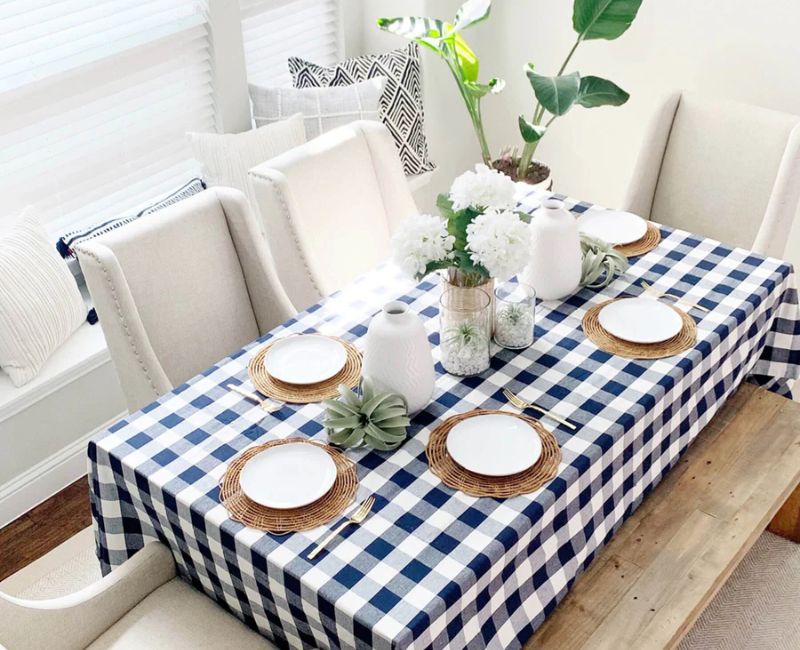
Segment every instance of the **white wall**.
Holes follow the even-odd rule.
[[[631,29],[616,41],[590,41],[582,44],[568,69],[610,78],[631,93],[631,100],[621,108],[576,109],[555,122],[536,154],[552,166],[557,190],[610,206],[621,203],[649,117],[663,97],[675,89],[686,89],[800,114],[800,40],[796,34],[800,19],[800,3],[795,0],[660,0],[645,0]],[[490,144],[496,153],[504,144],[518,144],[517,115],[533,111],[533,94],[521,69],[531,60],[542,73],[554,74],[576,37],[571,26],[571,0],[495,0],[491,19],[464,34],[482,59],[482,79],[500,75],[509,83],[502,96],[485,98],[484,107]],[[426,122],[432,153],[441,167],[435,190],[445,189],[453,176],[480,159],[467,114],[442,62],[425,53]],[[420,13],[445,18],[452,16],[460,0],[371,0],[367,2],[348,1],[360,6],[362,31],[357,41],[360,51],[387,50],[403,41],[378,31],[374,21],[381,15]],[[791,239],[787,257],[800,264],[800,227]],[[732,133],[731,138],[743,138],[749,134]]]

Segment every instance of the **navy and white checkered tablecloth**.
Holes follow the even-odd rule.
[[[628,272],[603,291],[584,290],[565,301],[539,305],[535,345],[522,353],[496,349],[489,372],[466,380],[438,372],[434,401],[414,419],[409,442],[393,453],[348,451],[357,462],[360,500],[370,493],[377,497],[373,513],[361,526],[349,528],[335,545],[311,562],[305,556],[329,527],[278,537],[248,528],[230,519],[219,501],[218,483],[231,459],[252,444],[294,435],[326,440],[320,405],[286,406],[271,416],[224,388],[228,382],[247,382],[247,363],[256,348],[271,337],[314,330],[343,336],[360,346],[370,317],[385,302],[399,296],[423,317],[438,359],[437,306],[439,291],[430,280],[413,287],[386,265],[115,425],[89,443],[90,479],[99,558],[106,573],[154,538],[173,549],[181,575],[280,646],[331,648],[518,648],[542,622],[593,558],[745,377],[780,387],[800,371],[800,321],[792,270],[787,264],[666,227],[659,248],[633,261]],[[471,497],[443,486],[427,467],[424,448],[431,428],[449,416],[478,408],[508,408],[500,392],[504,386],[581,425],[575,434],[546,420],[554,430],[564,454],[557,478],[533,494],[504,500]],[[694,348],[678,356],[654,361],[630,361],[599,350],[582,334],[580,322],[588,308],[613,296],[638,294],[641,278],[660,288],[684,292],[713,312],[696,316],[699,337]],[[575,212],[588,204],[569,202]]]

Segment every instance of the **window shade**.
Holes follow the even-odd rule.
[[[259,85],[276,86],[291,86],[291,79],[287,65],[288,56],[298,56],[322,65],[331,65],[340,59],[339,18],[338,0],[242,0],[243,37],[248,81]]]
[[[113,218],[171,190],[198,172],[184,133],[189,130],[210,131],[215,129],[209,30],[202,0],[12,0],[0,3],[0,196],[4,197],[0,218],[31,203],[53,231],[101,218]]]

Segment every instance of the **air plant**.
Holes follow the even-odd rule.
[[[394,450],[405,441],[410,421],[407,414],[407,406],[402,396],[387,392],[377,392],[369,381],[365,379],[362,383],[359,391],[353,392],[345,384],[338,387],[340,398],[324,400],[326,411],[324,422],[330,442],[335,445],[346,448],[363,446],[382,451]]]
[[[483,330],[480,326],[470,322],[465,321],[446,329],[443,333],[444,343],[456,349],[461,349],[479,346],[485,343],[486,338]]]
[[[627,257],[618,251],[611,244],[581,233],[581,246],[583,255],[581,285],[590,288],[601,288],[609,285],[613,280],[615,276],[624,273],[629,265]]]

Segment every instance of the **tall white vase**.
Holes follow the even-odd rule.
[[[421,410],[430,402],[434,390],[435,376],[433,357],[424,326],[420,318],[408,309],[408,305],[398,300],[386,304],[381,312],[373,317],[367,332],[363,364],[363,374],[372,381],[378,390],[389,391],[400,394],[405,398],[410,416]]]
[[[553,199],[546,199],[540,208],[535,211],[531,220],[532,240],[531,260],[522,275],[523,281],[533,286],[538,297],[545,300],[562,299],[576,292],[580,283],[582,268],[582,255],[578,228],[576,218],[564,208],[563,202]]]

